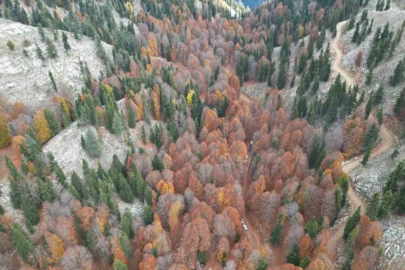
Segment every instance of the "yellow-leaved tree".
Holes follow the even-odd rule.
[[[187,99],[187,103],[190,104],[192,103],[192,100],[195,93],[194,90],[190,89],[189,93],[188,91]]]
[[[34,129],[40,143],[44,143],[51,138],[52,134],[52,132],[47,121],[43,110],[38,110],[34,118]]]
[[[11,141],[11,137],[9,134],[8,128],[7,125],[7,119],[5,115],[0,110],[0,148],[5,147],[9,145]]]

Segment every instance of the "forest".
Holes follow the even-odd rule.
[[[374,27],[365,10],[359,20],[354,16],[370,3],[366,0],[273,0],[258,6],[261,1],[242,1],[253,9],[237,19],[212,1],[151,0],[142,2],[138,12],[134,3],[116,0],[106,1],[0,0],[0,17],[36,27],[39,43],[44,44],[46,51],[36,45],[35,56],[28,56],[21,45],[7,39],[8,51],[21,51],[22,57],[35,57],[44,64],[72,51],[72,35],[76,41],[89,36],[94,42],[94,49],[106,70],[93,75],[83,58],[80,63],[83,86],[72,99],[65,95],[50,70],[51,102],[42,108],[33,109],[27,104],[0,99],[0,149],[12,149],[16,157],[5,156],[9,194],[10,207],[0,204],[0,265],[6,269],[163,269],[333,269],[338,258],[333,247],[334,230],[350,207],[349,192],[352,180],[342,167],[345,160],[361,155],[365,167],[379,141],[379,135],[384,119],[382,104],[385,90],[382,86],[368,95],[359,86],[347,84],[340,75],[332,76],[332,40],[339,22],[349,20],[348,28],[356,30],[351,42],[361,44]],[[381,256],[382,220],[393,213],[401,215],[405,214],[405,163],[401,162],[392,172],[382,194],[376,193],[365,209],[351,209],[340,238],[344,246],[342,269],[376,269]],[[375,31],[370,55],[357,55],[356,62],[366,61],[368,69],[367,80],[372,84],[374,68],[395,51],[402,38],[405,22],[396,33],[388,25]],[[44,151],[51,142],[72,130],[80,135],[81,166],[69,171],[55,153],[59,150]],[[398,65],[389,80],[390,85],[405,83],[405,58]],[[266,86],[260,98],[248,96],[241,90],[252,83],[262,83]],[[394,114],[400,121],[405,121],[405,89],[395,102]],[[105,149],[111,136],[123,146],[123,155]],[[284,93],[295,86],[297,90],[290,107]],[[327,94],[322,96],[320,86],[329,83]],[[63,48],[53,45],[59,39],[63,40]],[[111,57],[103,44],[112,45]],[[104,157],[111,154],[111,163],[106,163]],[[380,4],[378,8],[385,9],[388,3]]]

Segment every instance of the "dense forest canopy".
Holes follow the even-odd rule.
[[[0,266],[9,267],[83,269],[187,269],[206,266],[216,269],[332,269],[337,259],[333,253],[333,228],[347,209],[352,182],[342,166],[345,159],[364,153],[364,166],[378,141],[378,135],[383,123],[381,105],[384,95],[382,86],[367,97],[358,85],[348,85],[339,74],[333,78],[331,42],[339,22],[350,19],[349,27],[358,29],[352,43],[362,43],[373,27],[366,13],[357,21],[355,15],[368,4],[368,0],[272,0],[237,18],[228,10],[217,6],[214,0],[203,1],[157,0],[141,1],[141,5],[122,1],[22,1],[0,0],[0,17],[35,27],[39,39],[25,42],[26,46],[7,40],[9,53],[16,52],[47,65],[72,52],[73,41],[89,38],[105,69],[98,74],[92,74],[85,59],[79,62],[84,87],[71,98],[64,93],[55,73],[49,72],[49,103],[35,110],[26,104],[1,99],[0,118],[0,147],[14,148],[16,159],[5,158],[8,170],[9,205],[0,207]],[[384,194],[376,194],[365,214],[356,208],[342,230],[344,245],[344,269],[374,269],[379,258],[382,227],[378,220],[387,216],[393,210],[400,215],[404,213],[404,165],[402,162],[391,175]],[[371,70],[390,54],[381,48],[396,49],[404,27],[395,34],[388,26],[374,33],[372,54],[365,56]],[[76,146],[79,163],[72,161],[56,148],[56,142]],[[241,87],[257,83],[265,84],[260,98],[248,96]],[[401,92],[394,111],[403,120],[405,108],[405,92]],[[390,82],[399,85],[403,80],[404,64],[402,60]],[[287,107],[285,91],[293,88],[297,86],[291,107]],[[321,95],[320,86],[328,85],[325,95]],[[261,1],[243,1],[251,6]],[[16,250],[15,260],[7,259]],[[63,47],[54,46],[61,39]]]

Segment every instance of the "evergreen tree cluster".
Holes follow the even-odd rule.
[[[371,50],[367,59],[367,66],[371,69],[372,69],[380,63],[384,58],[387,54],[388,52],[387,48],[390,48],[393,37],[393,33],[390,29],[389,23],[386,23],[386,24],[383,29],[380,27],[378,27],[372,41],[372,45]]]
[[[396,67],[394,71],[394,74],[390,77],[389,82],[390,85],[392,86],[396,86],[399,84],[403,83],[405,80],[405,58],[401,59],[403,60],[400,60]]]
[[[371,24],[368,18],[368,14],[367,10],[364,10],[362,14],[361,19],[357,22],[355,26],[355,30],[351,40],[352,43],[356,43],[358,45],[365,41],[366,37],[371,34],[373,26],[374,20],[371,21]],[[349,22],[349,29],[351,29],[355,19],[353,18],[354,19]]]
[[[387,215],[388,210],[392,209],[398,214],[402,215],[405,214],[405,186],[404,182],[405,178],[405,161],[401,161],[397,166],[394,171],[390,173],[388,180],[384,188],[384,193],[383,200],[387,201],[383,205],[385,211],[383,217]]]
[[[397,100],[394,107],[394,112],[399,116],[403,111],[405,107],[405,89],[403,89],[400,94],[400,95]]]
[[[378,0],[376,7],[376,11],[385,11],[390,9],[391,5],[391,0]]]
[[[298,95],[294,102],[292,110],[292,118],[300,117],[301,118],[306,118],[312,125],[316,120],[321,119],[325,123],[324,127],[326,129],[335,122],[341,119],[344,119],[354,111],[363,101],[363,96],[359,100],[357,97],[359,92],[359,88],[357,85],[352,88],[351,87],[347,88],[346,83],[341,81],[340,75],[339,74],[335,81],[331,86],[325,101],[320,101],[317,96],[309,107],[308,106],[307,98],[303,95]]]
[[[391,191],[390,190],[386,192],[385,192],[382,197],[381,197],[379,193],[375,193],[369,201],[366,210],[366,215],[373,221],[383,219],[387,217],[390,213],[390,211],[394,202],[394,197]]]

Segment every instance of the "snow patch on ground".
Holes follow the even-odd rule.
[[[71,48],[68,54],[64,50],[61,31],[58,31],[59,37],[57,41],[54,41],[52,32],[44,28],[45,35],[52,40],[57,50],[58,56],[54,59],[41,60],[37,57],[35,42],[40,47],[45,57],[47,56],[46,44],[42,42],[36,27],[25,25],[0,18],[0,84],[2,88],[0,92],[11,102],[19,101],[33,108],[37,108],[45,105],[52,100],[53,95],[57,94],[67,96],[72,98],[79,89],[83,86],[83,82],[80,67],[80,61],[86,62],[91,73],[94,77],[98,77],[101,71],[105,72],[105,67],[101,60],[97,57],[94,46],[94,42],[90,38],[83,36],[80,40],[76,40],[73,34],[66,32]],[[49,75],[49,70],[53,73],[59,92],[57,93],[53,90]],[[112,56],[112,46],[104,43],[102,43],[108,55]],[[15,51],[10,51],[6,44],[8,40],[12,41],[15,45]],[[24,40],[28,40],[30,44],[24,47]],[[29,56],[24,56],[23,49],[27,51]]]

